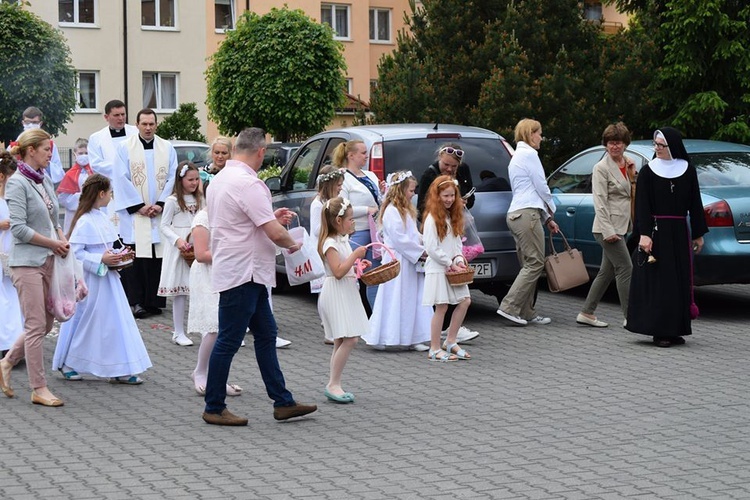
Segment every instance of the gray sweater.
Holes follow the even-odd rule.
[[[6,187],[6,201],[9,207],[11,230],[14,244],[10,252],[9,267],[19,267],[23,266],[36,267],[42,266],[52,252],[49,248],[29,243],[35,233],[48,237],[56,237],[57,233],[55,229],[60,225],[56,223],[54,228],[47,207],[39,191],[34,187],[33,182],[19,172],[9,178]],[[42,185],[53,203],[52,219],[59,221],[58,208],[58,202],[54,187],[49,177],[45,175]]]

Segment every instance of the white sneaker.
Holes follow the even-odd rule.
[[[283,348],[288,348],[292,342],[290,341],[277,336],[276,341],[276,348],[282,349]]]
[[[427,351],[431,348],[429,346],[423,343],[419,343],[411,346],[411,350],[421,352]]]
[[[458,330],[456,342],[461,343],[467,343],[471,341],[479,336],[479,332],[475,331],[472,331],[462,325]]]
[[[245,341],[244,339],[241,343],[241,346],[239,347],[245,347],[246,345]]]
[[[190,346],[194,345],[193,341],[189,338],[183,333],[178,334],[173,332],[172,342],[180,346]]]
[[[551,318],[547,317],[539,316],[537,316],[529,320],[529,322],[532,323],[541,325],[545,325],[551,323]]]
[[[497,314],[519,325],[527,325],[528,322],[524,319],[518,316],[515,316],[511,314],[505,312],[498,308],[496,312],[497,312]]]

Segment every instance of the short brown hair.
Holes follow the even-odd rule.
[[[604,130],[602,136],[602,145],[606,147],[607,143],[611,141],[622,141],[626,146],[630,144],[631,140],[631,133],[625,124],[621,121],[616,123],[608,125]]]

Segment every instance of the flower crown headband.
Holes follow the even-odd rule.
[[[324,174],[319,175],[316,179],[316,184],[320,184],[322,182],[327,182],[344,176],[344,169],[338,169],[331,172]]]
[[[341,209],[339,211],[337,215],[339,217],[343,217],[346,212],[347,209],[351,206],[351,202],[347,199],[343,198]],[[330,204],[331,200],[327,200],[325,204],[325,209],[328,210],[330,209]]]
[[[413,176],[411,171],[403,171],[401,172],[396,172],[388,175],[386,182],[387,187],[391,187],[405,181]]]
[[[454,179],[450,179],[452,180],[448,180],[440,182],[437,186],[438,188],[444,184],[448,183],[452,183],[456,185],[457,186],[459,186],[459,184],[458,180]]]
[[[179,177],[182,178],[185,176],[188,170],[189,166],[190,165],[186,164],[184,165],[183,165],[179,173]]]

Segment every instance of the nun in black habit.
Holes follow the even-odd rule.
[[[703,246],[703,235],[708,232],[695,168],[691,164],[679,131],[670,127],[664,127],[654,132],[655,157],[638,173],[636,189],[634,230],[639,245],[632,254],[633,268],[626,325],[628,331],[653,337],[654,344],[662,348],[685,343],[684,336],[691,335],[691,318],[697,317],[697,308],[693,300],[693,253],[698,254]]]

